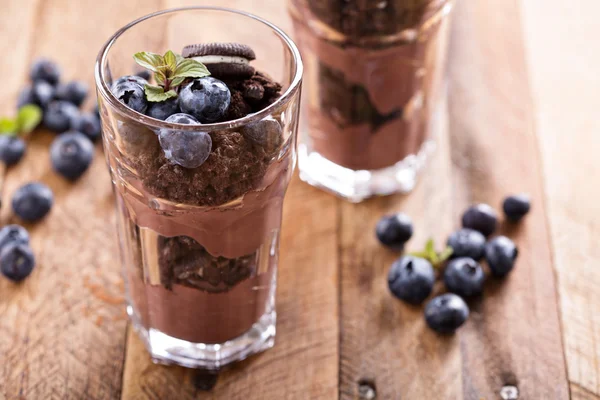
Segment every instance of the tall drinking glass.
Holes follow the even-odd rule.
[[[102,48],[97,61],[95,73],[103,130],[103,142],[116,198],[118,232],[128,299],[128,314],[155,362],[214,369],[272,347],[275,335],[275,290],[283,200],[296,161],[296,141],[302,73],[302,64],[296,46],[280,29],[257,17],[230,9],[197,7],[162,11],[139,19],[119,30]],[[146,51],[163,54],[169,49],[179,53],[185,45],[209,42],[231,42],[249,45],[256,53],[255,68],[281,84],[281,95],[264,109],[241,118],[212,124],[190,125],[167,123],[136,112],[122,104],[110,91],[113,79],[137,72],[132,56],[135,52]],[[181,132],[207,132],[212,140],[212,150],[208,159],[199,168],[187,169],[168,162],[156,135],[162,130]]]

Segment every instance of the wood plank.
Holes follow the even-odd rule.
[[[43,181],[54,190],[55,204],[51,213],[44,221],[30,228],[33,248],[39,263],[32,276],[18,286],[0,279],[0,332],[0,358],[4,360],[0,378],[2,390],[7,398],[114,399],[120,394],[126,323],[124,312],[123,290],[114,231],[113,197],[103,155],[100,148],[90,170],[77,184],[69,184],[51,171],[47,149],[54,135],[39,131],[30,142],[26,157],[20,165],[9,171],[3,201],[8,204],[11,195],[18,186],[33,180]],[[25,86],[27,68],[31,60],[38,56],[50,56],[62,65],[65,79],[83,79],[93,88],[93,66],[99,48],[112,32],[136,16],[147,11],[152,1],[122,3],[118,1],[95,3],[56,0],[37,2],[31,1],[29,6],[10,0],[8,12],[4,7],[2,29],[6,29],[1,46],[5,46],[3,53],[12,55],[1,67],[9,85]],[[3,209],[3,222],[14,221],[8,206]],[[89,16],[103,23],[91,23],[81,16]],[[17,89],[10,87],[13,96]],[[8,103],[11,109],[14,101]]]
[[[600,400],[600,396],[594,393],[589,391],[583,387],[575,383],[570,383],[571,395],[571,400]]]
[[[534,128],[531,95],[527,77],[518,2],[514,0],[492,0],[484,2],[473,1],[457,3],[455,29],[451,49],[454,59],[450,69],[451,93],[451,142],[453,167],[454,213],[456,222],[469,203],[486,202],[499,209],[503,197],[510,193],[527,192],[532,196],[533,211],[519,227],[502,225],[501,232],[512,236],[519,247],[519,260],[515,271],[504,281],[490,281],[482,299],[471,302],[471,319],[461,334],[460,346],[463,359],[463,397],[467,399],[497,398],[504,385],[515,385],[519,390],[519,398],[567,399],[569,395],[561,339],[553,266],[543,193],[541,162]]]
[[[600,397],[600,291],[600,271],[597,267],[597,261],[600,257],[600,217],[597,199],[591,186],[600,179],[600,165],[597,161],[600,150],[600,121],[597,117],[598,95],[600,87],[597,71],[600,66],[600,44],[593,38],[598,36],[597,16],[600,11],[600,3],[592,1],[567,3],[558,0],[534,0],[522,2],[529,68],[536,108],[535,119],[545,173],[546,201],[557,272],[564,342],[569,379],[580,387]]]

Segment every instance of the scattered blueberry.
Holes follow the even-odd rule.
[[[376,236],[382,244],[396,250],[401,250],[406,242],[413,236],[413,228],[412,221],[409,216],[403,213],[396,213],[398,214],[383,216],[378,222],[376,226]]]
[[[60,69],[57,64],[49,60],[44,58],[40,58],[33,63],[30,72],[30,77],[32,81],[36,81],[40,80],[45,81],[52,85],[55,85],[59,82],[61,73]]]
[[[30,275],[35,265],[35,258],[31,249],[27,244],[17,243],[8,243],[0,252],[0,268],[4,276],[16,282],[21,281]]]
[[[119,101],[135,111],[142,113],[146,112],[148,105],[146,99],[143,85],[137,82],[144,80],[142,78],[129,76],[120,78],[115,83],[113,86],[112,91]]]
[[[84,102],[89,90],[88,86],[86,83],[79,81],[73,81],[57,85],[55,95],[55,99],[67,101],[79,107]]]
[[[97,102],[93,110],[93,112],[97,117],[100,121],[101,119],[101,117],[99,105]]]
[[[209,157],[212,146],[212,140],[210,136],[207,132],[199,131],[182,131],[167,129],[161,129],[159,133],[159,141],[162,148],[167,159],[185,168],[196,168],[202,165]],[[199,124],[195,118],[189,115],[182,113],[178,113],[167,118],[165,122],[183,124]]]
[[[7,244],[14,243],[28,245],[29,243],[29,235],[26,229],[19,225],[13,224],[4,226],[0,231],[0,252]]]
[[[498,277],[502,277],[508,274],[513,269],[518,253],[518,249],[512,240],[504,236],[498,236],[489,241],[486,246],[485,253],[486,260],[492,274]]]
[[[50,156],[53,169],[62,176],[70,180],[76,180],[87,170],[93,160],[94,148],[90,139],[82,133],[74,131],[70,131],[59,136],[54,140],[50,148]]]
[[[172,98],[162,102],[149,102],[148,107],[146,114],[151,117],[161,120],[166,120],[170,116],[174,114],[179,113],[179,105],[178,98]]]
[[[432,291],[435,279],[435,274],[432,266],[428,260],[408,255],[402,257],[394,262],[388,274],[388,286],[393,295],[400,299],[412,304],[420,304],[427,298]]]
[[[0,160],[8,166],[16,165],[22,158],[24,154],[26,149],[26,145],[24,140],[16,136],[0,135]]]
[[[503,210],[507,218],[512,221],[517,222],[530,211],[531,204],[529,196],[522,194],[513,195],[506,198],[503,203]]]
[[[496,212],[487,204],[478,204],[470,207],[462,216],[462,223],[463,227],[473,229],[480,232],[487,237],[495,231],[497,222]]]
[[[96,142],[99,138],[101,134],[101,125],[100,121],[95,114],[90,112],[91,113],[82,113],[72,121],[71,129],[82,133],[86,135],[92,142]]]
[[[455,332],[467,319],[469,315],[469,308],[462,298],[452,293],[447,293],[436,297],[429,301],[425,307],[425,318],[426,322],[430,328],[439,333],[448,334]]]
[[[12,206],[15,214],[23,220],[29,222],[35,222],[45,217],[52,207],[53,201],[53,193],[49,187],[39,182],[33,182],[20,187],[14,194],[12,200]]]
[[[452,258],[465,257],[469,257],[475,260],[480,260],[484,255],[486,239],[480,232],[467,228],[463,228],[452,233],[447,240],[447,245],[453,248]]]
[[[226,84],[220,80],[210,77],[196,79],[184,86],[179,95],[179,104],[182,112],[192,115],[202,123],[210,123],[215,122],[222,118],[229,106],[231,98],[231,94]]]
[[[461,257],[450,261],[446,267],[444,273],[444,283],[449,291],[464,297],[476,296],[482,293],[485,276],[483,269],[475,260],[467,257]]]
[[[69,130],[74,119],[79,115],[79,111],[77,107],[71,103],[64,101],[52,101],[49,105],[44,113],[43,122],[46,127],[54,132],[61,133]]]
[[[141,70],[137,72],[136,71],[136,76],[137,76],[146,80],[147,81],[150,79],[151,75],[150,71],[146,70]]]
[[[44,81],[37,81],[31,85],[24,88],[20,93],[17,102],[17,108],[20,108],[27,104],[34,104],[39,106],[44,110],[52,100],[55,94],[55,90],[53,86],[48,83]]]

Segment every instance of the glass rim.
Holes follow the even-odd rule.
[[[128,117],[146,125],[156,128],[176,129],[186,131],[197,131],[200,127],[204,130],[220,130],[229,129],[245,125],[263,119],[271,114],[280,106],[287,103],[293,98],[301,83],[303,72],[303,65],[299,50],[294,42],[282,29],[260,17],[244,11],[222,7],[200,6],[192,6],[167,9],[145,15],[125,25],[112,35],[102,47],[97,57],[95,65],[95,82],[99,93],[115,110],[124,116]],[[170,123],[156,119],[133,110],[122,103],[114,96],[107,82],[103,66],[107,63],[108,55],[113,45],[125,32],[142,22],[159,16],[187,11],[216,11],[240,15],[261,23],[271,29],[283,42],[287,47],[292,55],[295,66],[294,75],[289,86],[281,96],[273,103],[259,111],[234,120],[209,124],[193,125]]]

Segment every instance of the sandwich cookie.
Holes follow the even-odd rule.
[[[207,68],[213,77],[221,79],[243,79],[250,78],[255,72],[255,68],[248,63],[256,58],[254,51],[247,45],[235,43],[205,43],[185,46],[182,51],[183,58],[191,58],[204,64]]]

